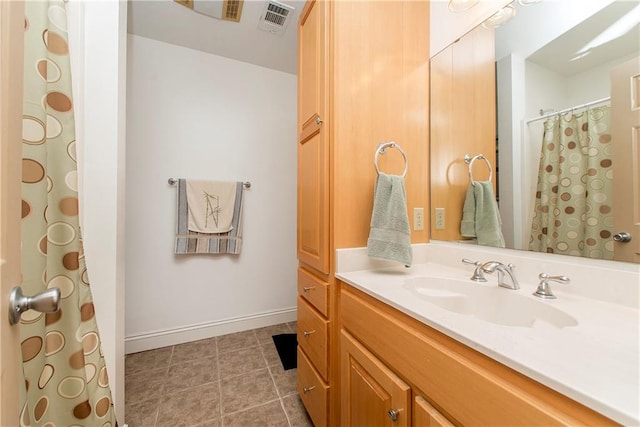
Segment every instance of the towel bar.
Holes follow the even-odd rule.
[[[168,179],[168,183],[171,185],[175,185],[178,181],[178,179],[172,178],[172,177]],[[245,189],[250,189],[252,186],[251,182],[247,181],[248,182],[244,182],[243,185]]]
[[[403,179],[406,175],[408,170],[408,162],[407,157],[405,153],[401,147],[393,141],[388,142],[384,142],[379,144],[374,157],[374,163],[377,174],[379,175],[380,171],[378,165],[378,154],[385,154],[387,148],[395,148],[400,151],[404,159],[405,165],[404,170],[402,175]]]
[[[491,164],[487,158],[483,154],[479,154],[473,157],[472,157],[465,153],[464,160],[468,165],[468,171],[471,184],[476,184],[473,178],[472,169],[473,162],[478,159],[484,160],[489,170],[489,176],[488,181],[492,181],[492,168]]]

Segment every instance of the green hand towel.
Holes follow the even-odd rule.
[[[403,177],[399,176],[380,173],[377,179],[374,192],[374,203],[370,227],[370,232],[367,244],[369,257],[401,262],[406,266],[410,266],[412,262],[412,253],[409,222],[407,213],[406,198]]]
[[[502,224],[491,181],[477,181],[469,187],[463,208],[463,218],[461,224],[461,234],[465,237],[477,237],[478,244],[488,246],[501,247],[505,247],[505,241],[501,230]]]

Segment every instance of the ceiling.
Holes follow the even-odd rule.
[[[640,50],[640,0],[564,0],[562,1],[546,1],[526,6],[515,4],[518,10],[517,17],[496,30],[496,57],[500,60],[505,54],[513,53],[559,74],[568,77],[608,63],[637,55]]]
[[[639,9],[639,3],[626,1],[613,3],[590,18],[577,25],[530,56],[529,60],[554,70],[563,76],[571,76],[617,59],[637,55],[640,50],[640,23],[637,17]],[[631,25],[624,25],[623,16],[632,18]],[[617,26],[621,31],[615,31]]]
[[[240,23],[220,20],[198,13],[171,0],[128,0],[128,33],[209,53],[292,74],[297,74],[297,25],[299,16],[304,4],[304,0],[277,0],[295,8],[293,14],[284,35],[275,35],[258,28],[259,19],[267,0],[245,0]]]

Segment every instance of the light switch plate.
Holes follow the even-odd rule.
[[[438,230],[444,230],[445,228],[445,208],[435,208],[435,229]]]
[[[414,230],[415,231],[419,231],[424,230],[424,208],[420,207],[418,208],[414,208],[413,212],[414,216],[413,220]]]

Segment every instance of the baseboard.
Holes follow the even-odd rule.
[[[157,331],[125,337],[125,354],[134,353],[218,336],[282,323],[295,321],[297,314],[296,307],[292,308],[222,320],[183,327]]]

